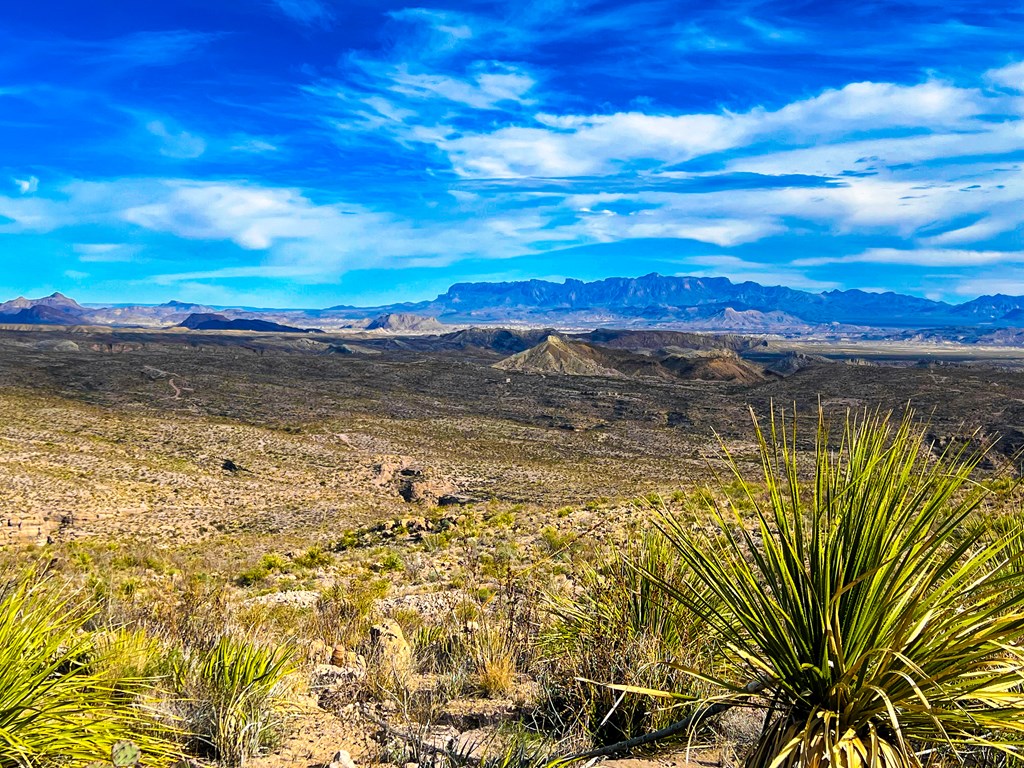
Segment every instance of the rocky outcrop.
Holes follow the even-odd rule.
[[[366,326],[366,330],[375,330],[417,332],[440,332],[444,330],[444,326],[434,317],[408,313],[397,312],[383,314],[377,317]]]
[[[436,505],[444,498],[448,504],[458,503],[462,498],[456,485],[438,473],[419,464],[409,457],[399,457],[389,456],[381,459],[374,467],[375,483],[380,487],[390,488],[406,502]]]
[[[407,676],[414,671],[414,661],[411,647],[405,637],[401,626],[395,621],[391,619],[385,619],[371,628],[370,636],[374,661],[378,664],[400,676]]]

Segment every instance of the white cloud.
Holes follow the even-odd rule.
[[[717,277],[726,277],[736,282],[752,281],[765,285],[783,285],[789,287],[818,292],[843,287],[834,281],[810,279],[799,271],[774,264],[754,262],[729,255],[708,255],[693,257],[686,260],[690,266],[686,272],[681,272],[678,276]]]
[[[39,179],[34,175],[24,179],[13,178],[13,182],[22,195],[34,193],[38,190],[39,184]]]
[[[77,254],[79,262],[86,263],[109,263],[133,261],[135,256],[140,250],[136,245],[121,243],[76,243],[72,245],[72,250]]]
[[[417,99],[441,98],[477,109],[485,110],[496,109],[501,104],[507,102],[530,103],[527,94],[535,85],[534,79],[518,68],[498,63],[486,64],[478,63],[468,77],[463,79],[441,74],[411,73],[405,64],[394,67],[387,75],[391,82],[388,89],[396,93]]]
[[[613,242],[642,238],[669,238],[693,240],[728,247],[756,241],[784,230],[777,221],[764,217],[736,218],[686,210],[686,196],[664,196],[648,200],[649,208],[620,215],[606,208],[599,208],[603,196],[593,196],[594,203],[587,205],[588,196],[574,196],[569,203],[581,213],[587,214],[580,219],[579,231],[590,240],[597,242]]]
[[[316,206],[296,190],[250,186],[228,183],[194,182],[181,181],[164,183],[165,193],[156,201],[126,209],[119,214],[123,220],[152,230],[168,232],[190,239],[217,239],[230,240],[247,249],[268,249],[277,241],[287,238],[304,238],[332,224],[343,231],[344,212],[332,206]]]
[[[953,128],[986,131],[986,124],[975,118],[1006,106],[999,100],[985,97],[976,89],[960,88],[932,80],[918,85],[906,86],[887,83],[855,83],[792,103],[774,112],[758,108],[745,113],[658,115],[634,112],[587,116],[538,114],[535,121],[544,127],[511,126],[487,133],[470,133],[441,144],[457,172],[465,176],[537,177],[615,173],[630,164],[645,161],[664,167],[702,156],[737,149],[770,140],[785,146],[797,147],[826,140],[843,140],[859,131]],[[971,142],[960,135],[961,144],[969,147]]]
[[[318,0],[273,0],[274,4],[288,17],[302,24],[311,25],[321,25],[326,24],[332,20],[333,16],[326,5]]]
[[[632,161],[653,158],[664,164],[678,163],[702,155],[731,148],[742,143],[744,128],[729,117],[716,115],[656,116],[633,112],[591,117],[571,116],[563,118],[556,129],[513,126],[486,134],[469,134],[441,143],[459,174],[472,177],[558,177],[613,173]],[[551,117],[543,117],[550,125]]]
[[[1007,89],[1019,92],[1024,92],[1024,60],[998,69],[989,70],[986,74],[986,78],[989,82]]]
[[[973,267],[987,265],[1024,262],[1024,251],[987,251],[921,248],[917,249],[873,248],[858,254],[835,257],[816,257],[796,259],[791,262],[794,266],[817,266],[840,263],[870,263],[909,266],[940,267]]]
[[[206,149],[206,142],[200,137],[185,131],[171,131],[162,121],[154,120],[148,123],[146,127],[149,132],[160,140],[160,153],[169,157],[183,159],[193,159],[202,155]]]
[[[276,152],[279,148],[274,144],[263,139],[251,138],[246,138],[231,146],[232,151],[254,154],[262,154]]]

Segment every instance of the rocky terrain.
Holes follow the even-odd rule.
[[[264,335],[39,330],[0,333],[1,462],[0,537],[45,541],[49,535],[128,535],[194,539],[227,531],[297,530],[398,514],[408,500],[455,498],[555,505],[673,488],[698,480],[717,435],[743,436],[748,404],[763,412],[772,404],[811,410],[820,395],[827,408],[902,407],[909,402],[932,417],[937,432],[954,432],[961,426],[1003,436],[1004,452],[1011,453],[1024,433],[1024,387],[1011,352],[990,359],[989,368],[968,362],[924,362],[944,348],[863,348],[840,348],[839,359],[742,338],[599,332],[578,337],[494,329],[405,337]],[[228,459],[242,471],[223,469]],[[423,478],[424,490],[409,489]]]
[[[0,562],[35,563],[99,596],[103,622],[140,624],[165,641],[203,648],[224,632],[299,654],[292,713],[283,737],[250,765],[291,768],[386,765],[471,766],[511,744],[550,744],[563,755],[616,733],[557,720],[577,705],[578,679],[613,673],[582,667],[580,654],[542,655],[538,639],[552,622],[552,600],[579,595],[589,575],[643,538],[656,504],[701,518],[722,439],[743,468],[757,465],[748,412],[792,407],[812,417],[818,404],[837,419],[865,408],[918,409],[938,450],[964,439],[998,443],[983,471],[1015,473],[1024,439],[1024,351],[951,345],[787,342],[748,336],[605,329],[571,335],[545,330],[474,328],[438,334],[367,331],[316,334],[27,326],[0,333]],[[736,713],[697,735],[698,753],[669,752],[665,764],[732,764],[757,727],[755,713]]]

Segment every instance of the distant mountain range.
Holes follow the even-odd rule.
[[[727,278],[679,277],[651,274],[636,278],[610,278],[591,282],[569,279],[562,283],[539,280],[496,283],[458,283],[433,300],[371,308],[375,312],[397,312],[429,315],[450,323],[488,323],[516,322],[577,325],[682,326],[710,330],[745,330],[798,329],[827,324],[903,328],[988,325],[999,327],[1022,323],[1024,311],[1024,296],[987,295],[958,305],[892,292],[876,293],[856,289],[815,293],[779,286],[764,286],[754,282],[734,283]],[[326,311],[350,314],[369,310],[339,305]]]
[[[539,280],[496,283],[458,283],[433,300],[373,307],[337,306],[319,310],[265,310],[241,308],[218,308],[175,301],[159,305],[87,307],[60,293],[32,301],[21,297],[0,304],[0,323],[22,325],[94,325],[294,332],[308,329],[369,331],[381,333],[440,331],[440,323],[466,325],[526,325],[558,328],[611,327],[776,333],[865,332],[870,329],[915,329],[958,328],[1007,335],[1002,329],[1024,328],[1024,296],[984,296],[958,305],[891,292],[879,293],[851,290],[816,293],[749,282],[735,283],[725,278],[677,277],[652,274],[636,278],[611,278],[590,282],[569,279],[562,283]]]

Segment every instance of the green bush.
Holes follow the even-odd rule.
[[[49,583],[5,574],[6,586],[0,589],[0,768],[88,762],[108,758],[114,745],[129,736],[145,751],[150,765],[165,765],[174,752],[173,744],[159,735],[158,723],[141,701],[153,681],[126,667],[117,674],[95,662],[103,654],[94,634],[86,630],[96,608],[91,605],[80,605]]]
[[[186,696],[184,703],[188,728],[199,747],[208,746],[222,763],[229,766],[240,766],[262,749],[273,744],[282,732],[287,712],[286,701],[287,676],[293,671],[291,651],[284,649],[271,649],[225,636],[212,649],[195,655],[180,665],[177,674],[179,688]]]
[[[390,586],[387,579],[356,579],[345,582],[336,582],[321,592],[314,610],[310,616],[306,634],[317,637],[328,645],[341,644],[351,649],[366,637],[370,627],[369,614],[376,601],[386,596]]]
[[[737,486],[747,494],[743,507],[734,501],[711,509],[714,530],[709,532],[667,514],[662,521],[676,557],[690,569],[692,580],[672,584],[653,569],[644,569],[647,581],[660,587],[670,599],[704,619],[720,638],[729,675],[719,684],[722,697],[752,698],[736,681],[762,685],[761,699],[775,710],[747,762],[748,766],[786,768],[827,766],[909,768],[934,760],[936,751],[990,749],[1015,756],[1024,738],[1024,651],[1024,595],[1012,565],[1020,556],[1019,533],[992,543],[966,535],[985,488],[970,481],[981,457],[956,449],[934,460],[925,447],[922,430],[907,416],[897,426],[878,414],[848,422],[834,442],[819,411],[814,473],[805,479],[795,446],[797,432],[773,414],[767,434],[755,423],[763,472],[756,490],[732,462]]]
[[[251,586],[263,581],[272,573],[283,573],[289,569],[289,562],[281,555],[277,553],[269,553],[262,556],[257,564],[241,573],[236,579],[236,583],[240,586]]]
[[[329,566],[333,563],[334,559],[330,553],[324,551],[322,547],[314,545],[304,553],[293,560],[293,564],[297,567],[307,569],[315,569]]]

